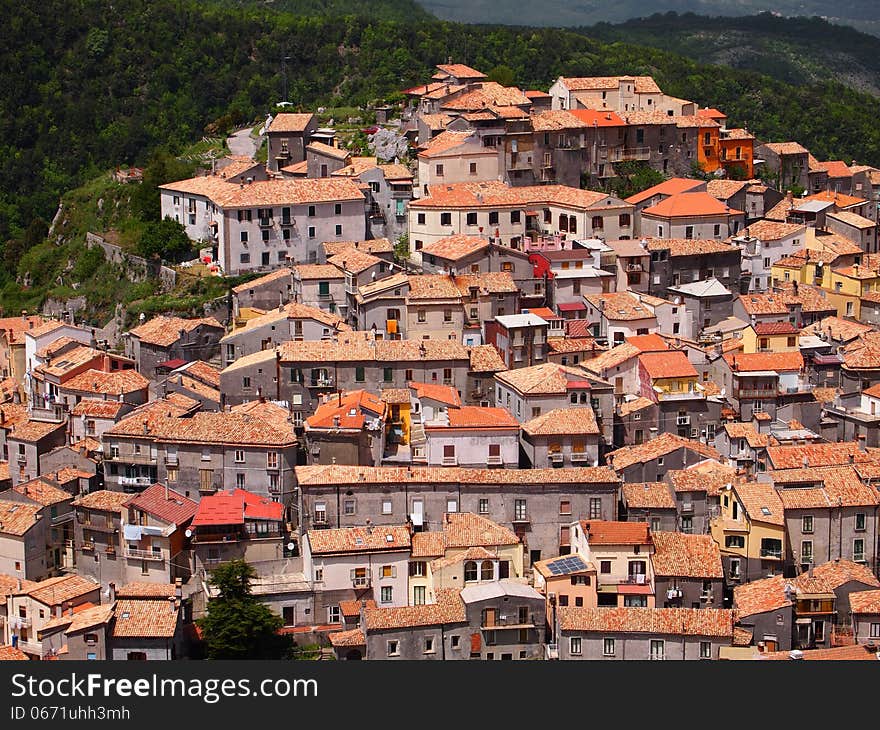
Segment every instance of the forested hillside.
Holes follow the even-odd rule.
[[[667,92],[726,110],[735,123],[745,123],[762,138],[795,138],[810,147],[819,158],[856,158],[859,162],[880,164],[880,100],[830,81],[794,87],[753,72],[701,64],[669,52],[615,42],[605,43],[571,31],[464,26],[437,21],[413,22],[370,20],[360,17],[296,16],[259,5],[181,0],[48,0],[11,5],[0,30],[0,232],[7,265],[0,270],[0,286],[18,273],[15,262],[46,232],[38,219],[50,220],[62,193],[118,164],[144,163],[159,146],[174,153],[206,134],[221,134],[237,122],[261,118],[281,94],[280,59],[286,51],[291,101],[302,107],[362,105],[427,79],[433,65],[450,57],[486,70],[505,65],[523,87],[546,88],[558,75],[653,74]]]

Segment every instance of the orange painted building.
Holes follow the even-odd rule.
[[[728,169],[734,166],[741,168],[744,179],[750,179],[754,177],[754,166],[753,162],[755,137],[744,129],[738,128],[734,129],[721,130],[719,141],[719,152],[720,164]]]
[[[699,141],[697,149],[698,156],[697,158],[700,165],[705,172],[713,172],[721,167],[719,159],[719,145],[720,127],[719,123],[712,119],[707,118],[703,118],[699,131]]]

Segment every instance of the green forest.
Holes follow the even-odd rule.
[[[839,158],[880,165],[880,99],[831,80],[793,86],[758,72],[701,63],[667,51],[562,30],[459,25],[431,19],[409,0],[370,3],[369,16],[351,14],[361,5],[354,0],[253,2],[168,0],[48,0],[41,3],[8,4],[3,24],[0,111],[0,236],[5,266],[0,269],[0,288],[34,268],[34,259],[24,254],[43,240],[61,195],[119,165],[145,164],[156,154],[176,155],[206,135],[220,136],[236,124],[260,120],[281,96],[281,56],[287,56],[290,101],[298,107],[366,105],[380,99],[400,101],[399,90],[426,81],[434,65],[451,58],[485,70],[508,67],[521,87],[546,89],[559,75],[653,74],[666,92],[726,110],[733,123],[745,124],[762,139],[797,139],[822,159]]]

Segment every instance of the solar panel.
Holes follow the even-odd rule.
[[[580,556],[564,556],[548,564],[548,568],[553,575],[561,575],[586,569],[586,564]]]

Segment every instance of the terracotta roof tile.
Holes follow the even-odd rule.
[[[462,403],[457,390],[451,386],[441,385],[440,384],[411,381],[408,384],[409,388],[414,392],[416,397],[429,399],[455,407],[460,407]]]
[[[698,374],[685,353],[681,351],[644,353],[639,356],[639,362],[652,380],[670,378],[697,378]]]
[[[600,310],[607,319],[613,321],[623,321],[655,318],[653,312],[644,306],[637,297],[627,292],[610,292],[601,294],[589,294],[584,297],[595,309]]]
[[[452,277],[455,284],[462,296],[469,296],[472,287],[476,287],[479,294],[492,294],[515,293],[520,291],[509,272],[485,272],[480,274],[459,275]]]
[[[22,536],[36,524],[38,512],[42,509],[42,505],[34,505],[4,500],[0,500],[0,534]]]
[[[73,499],[74,495],[38,477],[28,481],[20,483],[12,488],[12,490],[44,506],[52,506]]]
[[[747,353],[725,354],[724,359],[734,372],[775,371],[787,372],[803,370],[804,364],[803,357],[799,351],[791,352]]]
[[[222,208],[251,208],[261,206],[302,205],[313,203],[349,201],[364,201],[364,195],[353,180],[346,178],[305,179],[290,177],[274,178],[264,181],[255,181],[249,184],[241,185],[228,181],[217,175],[206,175],[190,179],[161,185],[160,188],[205,197]]]
[[[663,482],[639,482],[637,483],[626,483],[622,485],[621,490],[624,502],[628,509],[676,509],[676,503],[670,492],[670,486]]]
[[[636,205],[657,195],[672,196],[695,188],[703,185],[703,181],[685,178],[672,178],[667,180],[626,198],[626,202],[628,202]]]
[[[798,469],[804,467],[810,468],[849,465],[850,455],[857,461],[870,461],[869,457],[860,450],[858,443],[854,442],[839,442],[837,443],[819,443],[803,445],[797,445],[775,446],[768,448],[768,456],[774,470]]]
[[[466,622],[466,613],[464,604],[461,600],[458,589],[437,589],[436,603],[402,607],[368,609],[365,614],[367,632],[443,624],[462,623]]]
[[[651,533],[647,522],[631,522],[592,520],[581,520],[580,525],[587,538],[588,544],[592,546],[605,545],[652,545]]]
[[[86,595],[94,591],[100,591],[100,584],[81,576],[72,574],[47,579],[36,583],[20,592],[15,592],[19,595],[26,595],[48,606],[62,605],[66,601],[71,601]]]
[[[771,143],[769,142],[762,145],[778,155],[809,154],[809,151],[797,142],[785,142]]]
[[[709,496],[717,496],[721,488],[730,483],[734,482],[736,478],[736,471],[733,467],[713,461],[709,461],[691,468],[682,470],[675,470],[667,472],[667,477],[677,493],[682,493],[698,491],[706,491]]]
[[[786,237],[805,234],[806,226],[802,224],[786,223],[762,219],[750,224],[744,229],[742,235],[747,235],[758,239],[763,242],[780,240]]]
[[[531,115],[532,129],[536,132],[546,132],[573,129],[585,129],[590,125],[586,121],[580,118],[580,115],[568,110],[546,110]],[[618,126],[624,126],[624,122],[615,114],[608,112],[616,118],[618,122]]]
[[[163,598],[167,599],[174,596],[176,588],[174,584],[165,583],[131,582],[117,588],[116,594],[118,598]]]
[[[781,575],[770,577],[739,585],[734,587],[734,606],[739,619],[780,609],[791,606],[792,602],[785,597],[785,586],[788,581]]]
[[[197,511],[198,504],[179,493],[163,485],[156,483],[131,498],[126,504],[130,508],[135,508],[143,511],[166,522],[180,526],[193,518]]]
[[[707,216],[722,216],[739,215],[743,212],[733,209],[723,203],[707,192],[684,192],[669,197],[650,207],[646,208],[642,211],[642,216],[668,218],[683,218]]]
[[[707,459],[718,459],[719,455],[716,449],[701,442],[685,438],[669,433],[662,433],[657,438],[639,445],[626,446],[606,454],[606,458],[615,470],[625,469],[634,464],[648,462],[682,448],[686,448],[696,453],[701,457]]]
[[[640,355],[642,350],[628,342],[624,342],[591,359],[581,363],[582,367],[598,375],[602,376],[610,369],[618,366]]]
[[[710,535],[689,534],[674,532],[652,532],[654,547],[652,562],[656,576],[685,577],[700,578],[704,579],[723,578],[723,570],[719,546]]]
[[[880,590],[872,590],[868,591],[860,591],[854,592],[849,595],[849,600],[851,612],[858,615],[863,614],[880,614]]]
[[[30,660],[29,656],[19,649],[10,645],[6,645],[4,646],[0,646],[0,661]]]
[[[450,77],[460,79],[478,80],[488,78],[485,74],[467,65],[466,64],[438,64],[436,67],[442,74],[444,78]]]
[[[489,242],[487,238],[462,234],[456,234],[438,240],[422,248],[422,255],[432,255],[446,260],[457,261],[489,247]]]
[[[635,93],[645,93],[658,94],[662,92],[652,76],[626,76],[590,77],[561,77],[560,81],[571,91],[592,90],[606,90],[619,88],[621,82],[632,81]]]
[[[303,132],[315,116],[310,113],[280,113],[275,116],[270,124],[268,132]]]
[[[737,250],[734,246],[719,240],[709,239],[678,239],[645,237],[649,251],[668,250],[670,257],[690,256],[723,253],[730,253]]]
[[[802,650],[799,656],[801,660],[828,661],[857,661],[861,660],[877,662],[877,652],[870,650],[865,644],[849,645],[823,649],[814,649]],[[791,651],[776,651],[774,652],[765,652],[759,655],[759,659],[766,660],[776,660],[791,661]]]
[[[399,484],[407,482],[424,483],[505,484],[518,484],[533,485],[558,483],[563,484],[618,484],[620,479],[609,467],[575,467],[564,469],[549,468],[524,470],[510,469],[482,469],[458,467],[414,467],[410,468],[333,465],[301,465],[294,467],[298,484],[302,487],[317,485]]]
[[[350,647],[365,646],[366,642],[365,636],[363,630],[359,628],[349,630],[329,633],[328,639],[333,647]]]
[[[357,527],[333,529],[309,530],[307,534],[312,554],[361,553],[371,552],[404,551],[409,552],[411,544],[410,530],[407,526],[397,526],[382,525],[371,527]]]
[[[734,611],[723,609],[662,608],[591,608],[567,606],[559,608],[559,623],[561,632],[593,632],[607,634],[626,633],[733,638]]]
[[[119,370],[111,372],[90,369],[67,380],[63,385],[64,390],[94,393],[110,396],[120,396],[142,390],[146,390],[149,386],[149,380],[134,369]]]
[[[480,429],[495,430],[499,429],[514,430],[518,433],[521,425],[506,409],[498,407],[462,406],[463,407],[447,409],[448,427],[439,427],[441,431],[449,429]],[[426,430],[431,431],[435,427],[425,426]]]
[[[71,410],[71,415],[76,416],[89,416],[95,418],[99,418],[116,419],[121,409],[125,407],[125,403],[121,401],[97,399],[93,398],[82,398]]]
[[[459,303],[462,296],[452,277],[443,274],[431,275],[426,275],[409,276],[409,291],[407,295],[407,301],[434,300],[452,300]]]
[[[736,422],[724,424],[724,428],[730,439],[745,439],[751,448],[765,448],[770,445],[770,435],[765,433],[758,432],[752,423],[745,423]]]
[[[28,419],[15,423],[8,435],[7,438],[29,442],[36,442],[64,428],[65,424],[52,423],[32,420]]]
[[[558,394],[563,395],[567,393],[569,381],[576,381],[580,382],[586,379],[586,373],[582,370],[553,363],[545,363],[538,365],[500,372],[495,375],[496,380],[513,388],[522,394]]]
[[[493,345],[480,345],[474,346],[470,349],[470,371],[475,373],[484,372],[500,372],[505,371],[507,367],[497,350]]]
[[[867,566],[847,560],[834,560],[814,566],[812,570],[795,577],[792,581],[799,594],[834,593],[839,588],[850,582],[856,582],[876,588],[880,588],[880,581]]]
[[[785,524],[784,513],[784,506],[779,494],[772,484],[761,482],[749,482],[745,483],[734,483],[733,488],[744,510],[751,520],[781,526]]]
[[[644,397],[640,396],[631,400],[625,401],[619,406],[619,411],[621,416],[627,416],[642,409],[656,405],[654,402]]]
[[[381,398],[363,390],[356,390],[327,396],[325,402],[319,405],[314,414],[306,420],[308,429],[340,428],[363,430],[368,418],[383,418],[388,410],[386,404]]]
[[[596,435],[600,433],[592,407],[567,407],[552,410],[528,421],[522,425],[523,431],[534,436],[567,435]]]
[[[118,600],[115,607],[113,627],[110,634],[116,638],[170,638],[174,636],[178,627],[179,613],[179,606],[167,599],[153,600],[140,598],[135,600],[127,599]]]
[[[152,319],[139,326],[132,329],[128,333],[143,342],[163,347],[169,346],[178,340],[180,336],[180,330],[190,332],[200,326],[215,328],[222,332],[224,328],[215,318],[186,319],[177,317],[160,316]]]

